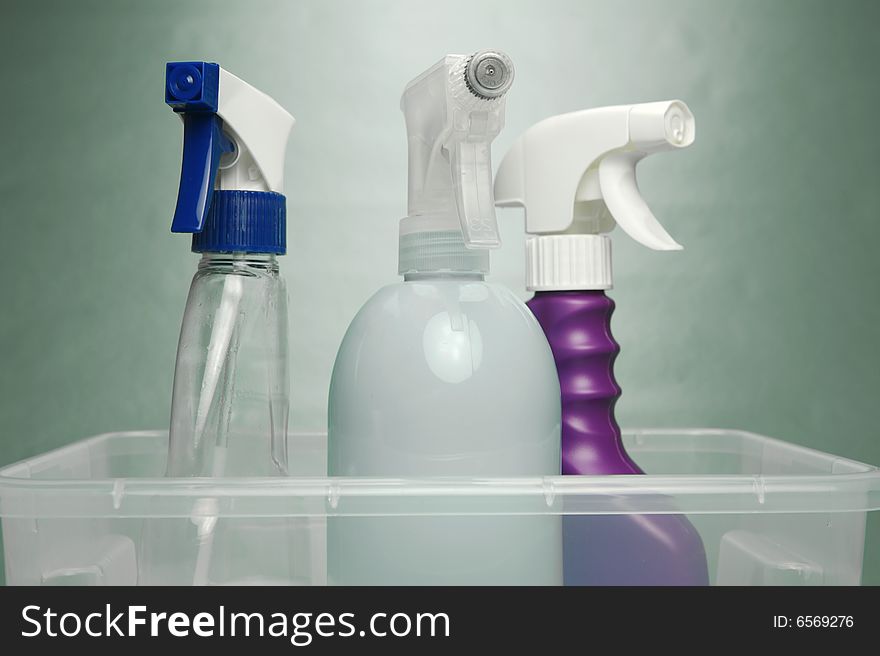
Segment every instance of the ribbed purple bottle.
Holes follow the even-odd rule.
[[[537,294],[528,304],[544,330],[555,358],[561,389],[562,415],[562,473],[570,475],[631,475],[644,473],[625,451],[613,410],[621,393],[612,369],[620,348],[611,335],[610,320],[615,305],[604,292],[612,287],[610,238],[606,234],[617,225],[640,244],[655,250],[677,250],[681,248],[657,221],[641,196],[635,178],[636,164],[648,154],[687,147],[694,141],[694,118],[685,104],[679,100],[593,109],[556,116],[537,123],[519,137],[501,163],[495,182],[496,205],[525,207],[527,245],[526,287]],[[670,502],[669,514],[638,514],[621,499],[619,514],[566,516],[563,523],[564,575],[566,585],[707,585],[709,580],[704,546],[696,529]]]
[[[625,451],[613,410],[621,391],[614,377],[613,365],[620,348],[610,332],[610,320],[615,304],[602,290],[571,291],[538,292],[527,304],[543,327],[556,360],[562,397],[562,474],[584,475],[643,474],[641,470]],[[567,585],[708,585],[705,551],[699,534],[684,516],[671,514],[639,515],[616,515],[568,516],[563,519],[564,580]]]

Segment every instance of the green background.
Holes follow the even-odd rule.
[[[517,80],[509,96],[506,131],[495,142],[496,163],[518,133],[545,116],[592,106],[682,98],[697,118],[697,142],[686,151],[649,158],[639,169],[643,194],[684,252],[650,253],[615,231],[615,333],[623,348],[616,370],[624,392],[618,415],[625,426],[710,426],[746,429],[879,465],[880,445],[875,417],[880,389],[880,263],[880,164],[877,129],[880,4],[867,1],[657,2],[521,1],[51,2],[0,2],[0,154],[0,231],[3,307],[0,314],[0,465],[98,432],[166,426],[180,314],[196,262],[186,238],[168,233],[178,181],[182,128],[163,101],[164,62],[177,59],[212,59],[273,96],[298,118],[287,159],[286,190],[289,200],[289,253],[282,266],[290,287],[293,428],[323,428],[330,368],[347,323],[373,290],[396,279],[396,222],[406,211],[406,152],[398,95],[407,81],[445,54],[494,47],[506,50],[517,64]],[[493,255],[493,278],[523,294],[523,222],[521,210],[499,211],[505,247]],[[880,584],[880,520],[870,520],[864,582]]]

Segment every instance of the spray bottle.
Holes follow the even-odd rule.
[[[554,475],[559,473],[560,390],[551,351],[538,323],[522,302],[506,289],[483,281],[489,267],[489,250],[499,246],[492,188],[491,143],[503,127],[506,95],[515,74],[510,58],[497,51],[480,51],[471,56],[449,55],[407,85],[401,103],[408,135],[409,173],[408,216],[400,221],[398,271],[405,281],[380,289],[353,318],[340,347],[331,378],[328,419],[329,475],[400,477],[461,476],[465,477]],[[421,517],[375,518],[337,517],[328,524],[328,580],[338,584],[561,584],[561,531],[557,517],[432,517],[427,501]]]
[[[526,287],[536,295],[527,303],[542,326],[555,356],[562,394],[562,473],[578,475],[643,474],[625,451],[613,410],[621,392],[612,369],[620,348],[611,334],[610,320],[615,304],[604,292],[612,287],[611,240],[607,235],[617,223],[635,241],[654,250],[681,250],[654,216],[639,192],[635,177],[637,163],[649,154],[688,147],[694,140],[694,119],[684,102],[672,101],[586,110],[557,116],[538,122],[519,137],[501,163],[495,182],[496,205],[524,207],[526,215]],[[601,517],[566,517],[564,524],[565,584],[706,585],[707,569],[704,548],[697,532],[684,516],[672,515],[612,515]]]
[[[192,234],[192,251],[202,255],[190,289],[182,324],[175,371],[166,475],[174,477],[287,476],[288,369],[286,288],[275,257],[286,251],[286,198],[282,195],[284,156],[294,120],[277,102],[216,64],[205,62],[173,62],[166,65],[165,101],[184,122],[182,168],[177,203],[171,227],[173,233]],[[216,513],[218,499],[201,499],[178,541],[155,533],[143,582],[214,583],[288,579],[288,559],[282,539],[272,546],[266,527],[249,527],[254,536],[247,539],[248,527],[236,523],[236,536],[222,536]],[[218,557],[221,542],[240,554],[238,563],[228,552]],[[159,563],[175,570],[158,575]]]

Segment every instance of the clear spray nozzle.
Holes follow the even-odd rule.
[[[496,248],[500,243],[495,215],[491,158],[491,142],[498,135],[504,124],[505,95],[513,82],[514,68],[511,59],[497,50],[484,50],[470,55],[449,55],[408,84],[401,100],[408,136],[409,173],[408,216],[401,224],[401,234],[427,231],[460,230],[467,248]]]

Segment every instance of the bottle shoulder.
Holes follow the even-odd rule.
[[[208,308],[212,305],[213,300],[233,293],[254,303],[271,299],[286,302],[287,294],[286,281],[278,270],[256,268],[245,265],[233,268],[205,266],[200,266],[192,278],[189,297],[191,301],[198,301],[196,305],[204,302]]]
[[[521,300],[505,287],[483,282],[437,281],[423,282],[396,283],[382,288],[368,300],[353,319],[342,341],[334,368],[334,377],[349,369],[363,377],[369,370],[385,377],[390,362],[400,370],[410,368],[433,373],[444,379],[488,375],[504,377],[515,368],[539,384],[556,380],[555,363],[544,333],[534,316]]]
[[[398,316],[402,313],[417,314],[454,306],[487,316],[485,317],[514,315],[516,320],[530,320],[532,316],[524,302],[504,286],[477,280],[471,281],[427,280],[400,282],[384,286],[365,302],[359,313],[365,313],[372,316],[387,314]]]

